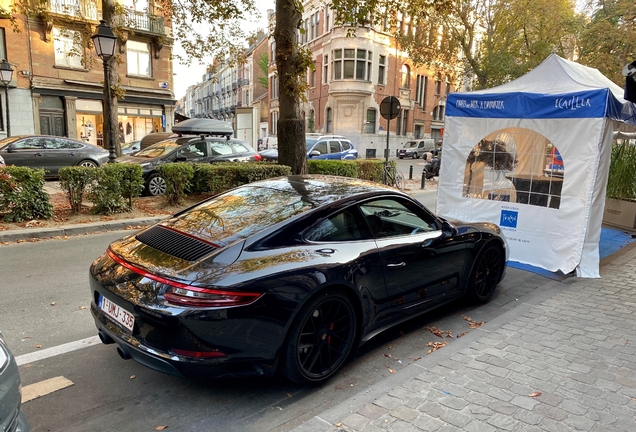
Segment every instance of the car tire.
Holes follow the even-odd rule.
[[[159,196],[164,194],[166,190],[166,180],[157,173],[154,173],[149,176],[146,182],[146,195],[151,196]]]
[[[418,159],[419,157],[417,152],[414,152],[412,156],[412,159]]]
[[[399,159],[403,159],[404,157],[403,156],[399,156]]]
[[[504,260],[503,256],[504,252],[501,246],[491,243],[485,246],[478,256],[476,260],[468,282],[467,294],[470,300],[477,303],[485,303],[489,301],[493,294],[501,278],[504,267]]]
[[[335,374],[345,362],[353,348],[357,333],[357,322],[355,310],[349,298],[341,292],[329,291],[320,294],[310,300],[299,312],[292,325],[282,352],[281,372],[285,377],[294,382],[302,385],[320,384]]]
[[[91,160],[82,160],[76,165],[78,166],[94,168],[98,167],[98,164],[95,162]]]

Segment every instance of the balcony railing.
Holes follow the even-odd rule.
[[[102,17],[101,2],[81,0],[50,0],[49,7],[50,11],[58,14],[76,17],[82,17],[90,20],[99,21]]]
[[[127,9],[123,15],[119,16],[119,20],[118,24],[132,29],[141,30],[156,34],[165,34],[164,21],[163,17],[152,15],[148,13]]]

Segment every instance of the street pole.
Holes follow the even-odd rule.
[[[103,60],[104,72],[104,98],[103,115],[104,119],[103,130],[103,138],[105,143],[108,143],[109,155],[108,163],[114,163],[117,156],[115,144],[115,138],[116,134],[112,133],[112,121],[111,117],[112,103],[112,96],[110,87],[109,66],[109,62],[114,54],[115,44],[117,38],[113,33],[111,28],[107,25],[105,20],[100,20],[100,24],[96,27],[96,32],[91,38],[98,56]]]
[[[6,125],[7,137],[11,137],[10,124],[10,112],[8,94],[8,84],[5,84],[5,92],[6,112]]]
[[[104,84],[105,88],[104,95],[104,105],[103,110],[104,122],[103,133],[104,139],[106,139],[108,143],[109,154],[108,163],[114,163],[117,157],[114,139],[115,138],[111,132],[110,134],[110,128],[107,128],[107,123],[111,118],[111,110],[112,98],[110,88],[109,69],[108,58],[103,58],[104,74]]]

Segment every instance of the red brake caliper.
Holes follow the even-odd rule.
[[[333,331],[334,325],[334,323],[331,323],[329,327],[329,330],[332,331]],[[328,344],[330,344],[331,336],[329,336],[328,339]]]

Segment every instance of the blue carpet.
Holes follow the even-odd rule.
[[[627,245],[635,241],[636,239],[631,237],[634,233],[623,229],[602,227],[599,248],[600,260],[618,251]],[[575,274],[576,273],[565,274],[559,271],[553,272],[534,266],[513,261],[508,261],[508,267],[515,268],[535,273],[554,280],[563,280]]]

